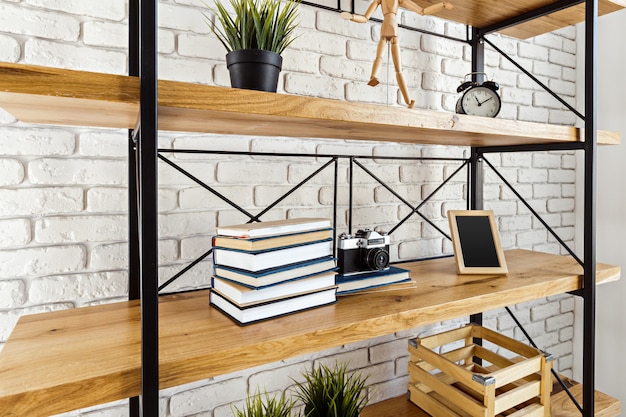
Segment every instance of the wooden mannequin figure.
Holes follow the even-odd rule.
[[[360,23],[366,23],[380,4],[383,15],[383,21],[380,34],[380,39],[377,48],[376,57],[373,65],[370,79],[367,85],[374,86],[380,84],[377,75],[382,63],[384,48],[388,41],[391,45],[391,53],[398,85],[408,108],[413,108],[414,104],[414,100],[410,100],[402,72],[400,54],[400,49],[398,41],[398,34],[397,13],[400,6],[423,16],[433,14],[445,9],[452,9],[453,5],[448,2],[443,2],[422,8],[417,5],[411,0],[373,0],[367,9],[364,15],[353,14],[348,12],[342,12],[340,16],[344,19]]]

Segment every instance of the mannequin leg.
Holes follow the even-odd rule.
[[[400,55],[400,49],[396,36],[390,40],[392,45],[391,51],[397,82],[405,102],[409,108],[413,108],[415,101],[409,98],[408,92],[404,78],[402,74],[401,60]]]
[[[379,84],[379,81],[377,77],[378,72],[381,66],[384,52],[385,48],[384,48],[387,42],[383,37],[379,41],[377,48],[376,55],[372,68],[371,75],[368,85],[375,86]]]

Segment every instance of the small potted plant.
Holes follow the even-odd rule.
[[[270,396],[266,391],[263,397],[257,390],[255,395],[247,398],[244,406],[241,410],[237,407],[233,407],[233,417],[292,417],[293,405],[293,401],[286,399],[284,395],[285,394]]]
[[[332,367],[323,364],[316,367],[311,371],[303,373],[305,382],[296,382],[296,397],[304,404],[304,417],[358,417],[362,408],[366,405],[368,400],[365,390],[366,377],[362,376],[360,372],[348,373],[346,364],[336,364]]]
[[[280,0],[229,0],[230,7],[234,12],[234,17],[229,13],[229,9],[219,0],[215,0],[214,7],[206,5],[215,15],[219,25],[213,23],[210,17],[205,15],[208,24],[212,31],[227,50],[226,60],[230,75],[232,87],[276,92],[279,74],[282,68],[282,58],[280,54],[295,40],[295,32],[298,15],[298,1],[288,0],[283,4]]]

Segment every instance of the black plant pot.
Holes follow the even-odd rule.
[[[279,74],[282,67],[282,57],[278,54],[272,51],[253,49],[248,50],[238,50],[227,53],[226,58],[227,66],[229,70],[232,88],[237,88],[257,90],[271,92],[276,92],[277,88]]]

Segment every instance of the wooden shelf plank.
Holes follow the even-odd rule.
[[[282,136],[304,138],[333,138],[460,146],[498,146],[527,144],[577,142],[585,139],[582,129],[569,126],[553,125],[511,120],[486,118],[420,109],[409,109],[377,105],[210,86],[162,80],[159,84],[159,126],[161,130],[268,136]],[[124,128],[133,128],[136,123],[139,106],[139,84],[137,78],[124,76],[75,71],[15,64],[0,63],[0,105],[21,121],[35,123]],[[598,131],[598,144],[617,144],[621,140],[618,132]]]
[[[441,18],[469,25],[478,28],[485,28],[553,3],[555,0],[531,0],[504,2],[495,2],[488,0],[474,0],[470,1],[452,1],[455,7],[451,10],[444,10],[436,14]],[[525,39],[546,33],[585,21],[585,2],[546,16],[522,23],[502,31],[499,33],[518,38]],[[626,0],[599,0],[599,16],[626,8]],[[429,0],[428,3],[436,3],[436,0]]]
[[[551,417],[576,417],[580,416],[580,411],[576,407],[564,390],[554,390],[551,399]],[[621,402],[613,397],[596,390],[594,397],[594,415],[598,417],[615,417],[621,415]],[[582,404],[583,393],[581,384],[576,383],[568,389],[580,404]]]
[[[135,77],[60,69],[47,67],[5,63],[0,63],[0,106],[21,121],[30,123],[119,128],[131,128],[135,126],[139,108],[139,79]]]
[[[361,417],[430,417],[430,415],[411,402],[406,395],[404,395],[376,403],[368,406],[361,411]],[[551,417],[580,417],[581,414],[564,391],[558,390],[556,383],[551,398]],[[595,391],[595,416],[600,417],[618,417],[621,413],[621,405],[620,401],[601,392]],[[581,401],[582,395],[582,385],[576,383],[569,389],[578,401]]]
[[[582,282],[582,269],[572,258],[520,250],[506,252],[509,276],[458,276],[453,258],[448,258],[405,264],[417,282],[417,287],[405,290],[343,297],[336,304],[240,328],[218,311],[208,306],[208,293],[204,291],[161,297],[159,312],[161,388],[166,388],[279,360],[474,313],[578,289]],[[49,415],[137,395],[140,391],[140,332],[139,307],[136,301],[131,301],[21,317],[0,355],[0,413],[33,417]],[[619,279],[620,267],[599,264],[597,274],[599,284]]]

